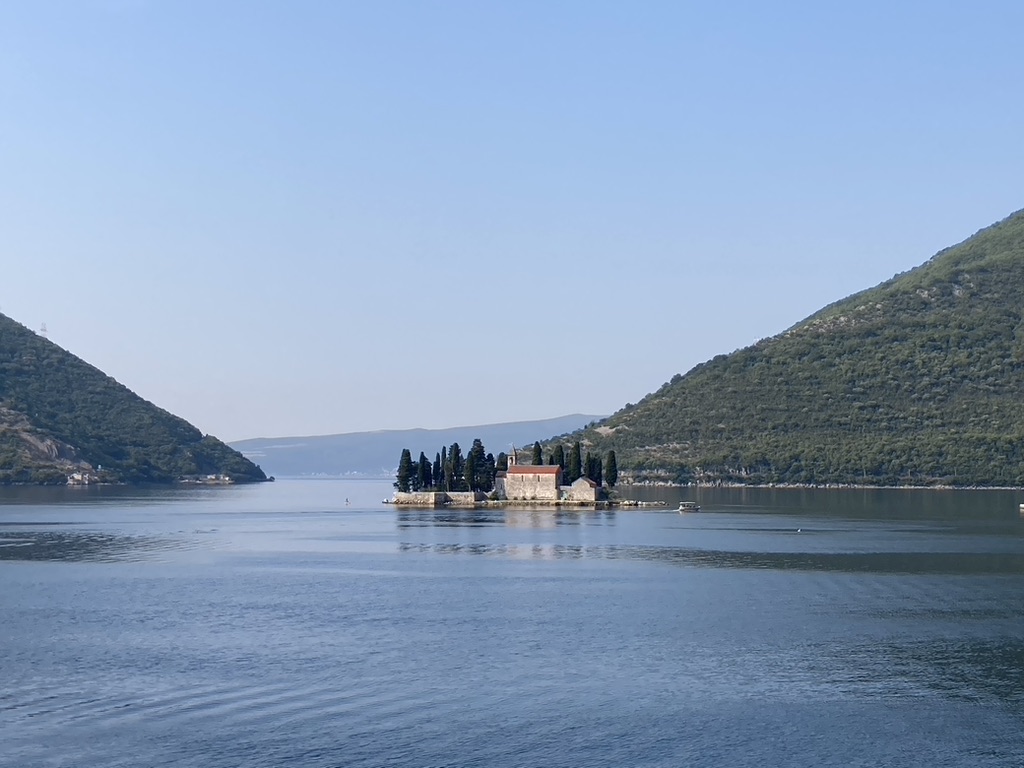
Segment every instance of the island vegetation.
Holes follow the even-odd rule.
[[[401,493],[427,491],[460,492],[470,491],[488,493],[494,490],[497,473],[508,471],[509,457],[503,451],[496,457],[486,451],[480,439],[474,439],[471,448],[464,457],[458,442],[439,450],[432,461],[421,451],[418,459],[414,460],[410,449],[406,448],[401,451],[394,488]],[[614,450],[608,452],[603,460],[598,456],[589,452],[584,453],[580,441],[574,441],[567,456],[564,447],[560,442],[552,445],[546,465],[560,465],[566,482],[570,484],[581,477],[587,477],[599,485],[614,487],[618,478],[617,459]],[[535,442],[531,451],[531,465],[544,465],[541,442]]]
[[[688,483],[908,486],[1024,486],[1024,238],[1024,212],[1020,212],[937,255],[918,268],[828,306],[782,333],[730,354],[724,354],[679,375],[642,400],[570,436],[592,452],[615,450],[630,480]]]
[[[268,479],[260,468],[213,436],[204,435],[188,422],[148,402],[91,365],[4,315],[0,315],[0,484],[63,484],[76,477],[81,482],[139,483],[167,483],[177,481],[251,482]]]

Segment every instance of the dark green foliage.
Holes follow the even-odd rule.
[[[107,482],[170,482],[190,476],[225,475],[238,482],[266,480],[260,468],[212,436],[205,436],[189,423],[149,403],[97,369],[12,320],[0,314],[0,483],[21,482],[63,483],[75,463],[85,462]],[[31,450],[41,440],[54,447],[50,453]]]
[[[445,490],[460,491],[468,490],[468,485],[465,481],[464,475],[465,467],[465,459],[457,442],[454,442],[449,448],[448,455],[449,461],[452,466],[452,485]]]
[[[489,490],[489,488],[485,488],[489,483],[487,476],[486,453],[480,439],[474,439],[470,450],[467,456],[467,461],[464,474],[470,491]],[[474,461],[471,468],[469,462],[470,457]]]
[[[436,456],[433,470],[425,454],[421,452],[419,460],[413,464],[408,448],[402,450],[395,488],[402,492],[434,489],[442,491],[471,491],[489,492],[493,489],[496,470],[496,461],[493,455],[485,452],[481,439],[474,439],[471,449],[464,459],[458,443],[453,443],[447,450],[444,446]],[[409,482],[403,484],[403,468],[408,465]],[[505,462],[507,468],[507,456]]]
[[[600,457],[592,454],[588,451],[585,456],[584,464],[585,470],[585,476],[599,485],[603,483],[603,476],[602,463]]]
[[[579,441],[575,441],[570,451],[568,463],[567,476],[566,480],[568,484],[573,483],[583,475],[581,449],[581,445]]]
[[[444,465],[443,470],[443,484],[441,490],[448,491],[454,491],[456,486],[454,472],[451,460],[447,460]]]
[[[551,465],[556,465],[560,466],[564,473],[566,465],[564,449],[561,443],[557,443],[554,448],[549,463]]]
[[[658,391],[578,435],[594,451],[614,451],[635,476],[701,482],[899,485],[1024,486],[1024,259],[1024,211],[939,254],[918,268],[829,306],[784,333],[728,355],[719,356],[666,383]],[[612,485],[618,477],[605,466],[606,479]]]
[[[495,458],[492,453],[487,453],[484,462],[484,466],[480,491],[489,492],[494,489],[494,483],[496,472],[496,463]]]
[[[414,473],[410,449],[403,449],[401,455],[394,487],[401,492],[409,492]]]
[[[532,455],[532,465],[539,465],[543,464],[543,458],[541,446],[539,442],[535,442],[533,446]]]
[[[507,471],[508,467],[508,456],[503,452],[499,452],[495,464],[495,471]]]
[[[470,452],[466,457],[464,465],[464,482],[466,490],[476,491],[476,457],[474,453]]]
[[[421,451],[416,467],[416,474],[413,486],[416,491],[425,490],[433,486],[431,465],[425,454]]]
[[[613,487],[617,484],[618,477],[617,458],[614,450],[609,450],[605,456],[604,469],[604,477],[608,487]]]
[[[467,455],[463,474],[468,490],[475,491],[489,492],[493,487],[495,461],[493,455],[487,454],[480,439],[474,439],[471,449]]]

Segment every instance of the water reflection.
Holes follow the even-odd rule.
[[[420,509],[402,510],[397,513],[397,525],[400,529],[434,527],[449,527],[466,528],[496,526],[506,526],[518,528],[554,528],[560,526],[576,526],[590,524],[609,525],[615,522],[615,511],[584,508],[559,509],[555,508],[541,509],[537,508],[431,509]]]
[[[1019,505],[1024,499],[1019,491],[1009,490],[894,489],[745,488],[683,488],[659,486],[623,486],[620,491],[624,497],[648,502],[661,501],[674,508],[680,500],[696,500],[705,512],[788,513],[863,520],[948,520],[960,522],[969,520],[1020,521]]]
[[[89,486],[0,486],[0,507],[113,507],[129,507],[133,508],[182,503],[231,500],[243,497],[259,486],[239,485],[197,486],[164,485],[142,486],[93,485]]]
[[[627,560],[659,563],[681,567],[889,574],[974,575],[990,574],[1024,575],[1024,553],[917,552],[823,553],[724,551],[689,548],[636,545],[533,544],[525,545],[501,543],[432,543],[402,542],[398,551],[447,555],[463,554],[548,560]]]
[[[467,509],[463,510],[442,508],[436,509],[403,509],[397,513],[398,528],[433,527],[475,527],[504,524],[503,516],[501,510],[485,509]]]
[[[54,531],[31,529],[0,532],[0,561],[100,562],[128,562],[148,559],[159,553],[190,548],[191,544],[183,540],[154,536],[131,536],[99,532]]]

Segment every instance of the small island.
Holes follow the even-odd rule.
[[[575,440],[567,454],[563,445],[556,443],[545,460],[540,443],[534,442],[529,464],[520,460],[519,452],[513,446],[510,455],[502,452],[496,457],[487,452],[479,439],[475,439],[466,457],[457,442],[437,452],[432,463],[422,451],[415,462],[409,449],[402,450],[394,485],[396,490],[391,502],[398,505],[438,507],[443,506],[475,507],[493,504],[566,505],[589,506],[614,504],[613,490],[618,478],[617,460],[614,451],[609,451],[604,458],[583,452],[580,442]]]

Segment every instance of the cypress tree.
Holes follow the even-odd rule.
[[[494,489],[494,483],[496,472],[496,463],[495,458],[492,453],[487,453],[485,457],[484,466],[484,470],[481,476],[482,478],[481,490],[488,493]]]
[[[554,465],[558,465],[564,472],[566,467],[564,451],[564,448],[560,443],[555,446],[550,464]]]
[[[495,466],[496,471],[508,471],[508,455],[500,451],[496,459]]]
[[[448,453],[448,459],[452,466],[452,486],[445,489],[451,491],[463,490],[462,483],[465,465],[465,460],[461,453],[461,449],[458,443],[454,442],[450,447]]]
[[[418,461],[412,461],[410,456],[410,490],[413,492],[418,492],[423,489],[421,468]]]
[[[617,481],[618,475],[616,456],[614,450],[610,450],[607,454],[605,459],[604,474],[609,487],[614,487]]]
[[[533,446],[532,457],[532,461],[531,459],[533,465],[539,465],[543,464],[542,450],[539,442],[535,442]]]
[[[416,490],[425,490],[432,486],[432,475],[431,466],[429,461],[422,451],[418,460],[416,480]]]
[[[440,453],[436,453],[432,469],[432,487],[436,489],[440,487],[443,478],[442,473],[443,465]]]
[[[581,446],[579,441],[575,441],[571,449],[568,467],[568,474],[567,481],[570,485],[582,476],[582,465]]]
[[[487,470],[487,455],[480,439],[474,439],[472,446],[469,452],[469,456],[473,457],[473,468],[471,473],[467,468],[467,481],[470,482],[471,490],[488,490],[489,480],[485,477]]]
[[[464,469],[465,483],[469,491],[477,491],[476,482],[476,461],[475,454],[471,451],[467,456],[464,465]]]
[[[394,486],[399,492],[409,492],[411,483],[413,476],[413,468],[412,464],[411,453],[409,449],[403,449],[402,451],[396,479]]]

